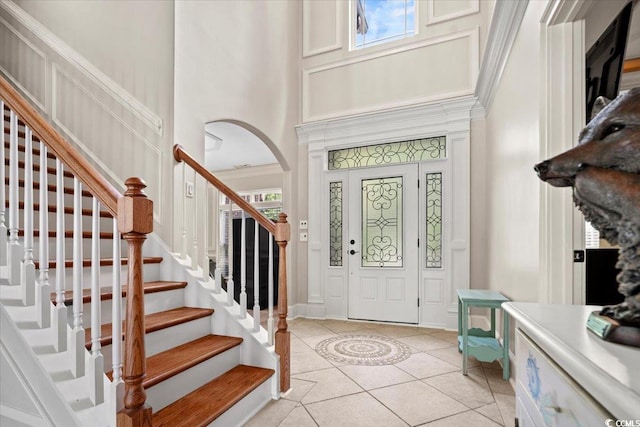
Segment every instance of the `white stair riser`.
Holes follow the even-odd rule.
[[[242,425],[250,419],[272,399],[270,391],[276,374],[268,379],[224,413],[208,426],[221,427],[225,427],[235,425]]]
[[[147,394],[147,403],[152,407],[154,411],[158,411],[172,403],[176,400],[200,387],[226,372],[239,364],[240,351],[239,346],[237,346],[194,366],[189,369],[162,382],[146,390]]]
[[[113,218],[109,217],[99,217],[99,231],[104,232],[112,232],[113,226]],[[92,231],[92,215],[81,215],[82,231]],[[57,224],[57,216],[56,212],[47,212],[49,231],[55,231]],[[69,230],[73,229],[74,220],[74,216],[72,213],[64,214],[64,226],[65,230]],[[39,229],[40,211],[33,211],[33,225],[34,229]],[[19,210],[18,217],[18,229],[24,229],[24,215],[23,210]],[[73,203],[72,201],[67,206],[73,207]],[[55,201],[49,201],[50,204],[55,205]],[[7,224],[9,224],[8,220],[9,216],[7,211]]]
[[[159,264],[145,264],[143,267],[143,281],[154,281],[161,280],[159,272]],[[113,282],[112,275],[113,266],[109,265],[100,267],[99,281],[101,286],[108,286]],[[69,290],[73,289],[73,267],[69,267],[65,269],[65,290]],[[82,275],[83,287],[90,288],[91,284],[91,267],[84,267]],[[52,288],[52,291],[55,291],[56,281],[56,269],[49,269],[49,282]],[[126,283],[127,271],[127,265],[121,265],[121,279],[122,283]],[[36,269],[36,277],[39,278],[40,271]],[[127,253],[122,253],[123,257],[125,257]]]
[[[145,313],[150,314],[177,308],[184,306],[184,289],[177,289],[169,291],[159,292],[145,294]],[[100,305],[101,317],[101,324],[105,324],[112,323],[112,306],[113,300],[102,300]],[[88,329],[91,325],[91,303],[85,303],[83,306],[83,326]],[[73,307],[69,305],[67,311],[67,320],[69,325],[73,326]],[[126,319],[126,298],[121,298],[122,310],[122,318]]]
[[[113,249],[113,239],[100,239],[99,244],[101,258],[111,258]],[[86,238],[82,240],[83,258],[91,258],[92,250],[92,239]],[[49,260],[56,260],[57,248],[56,238],[48,238],[48,244]],[[65,252],[65,256],[68,260],[73,256],[73,238],[64,238]],[[34,238],[33,256],[34,260],[40,261],[40,249],[39,238]],[[127,244],[125,240],[120,240],[121,254],[125,254],[127,249]]]

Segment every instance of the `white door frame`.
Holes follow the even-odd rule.
[[[444,328],[457,329],[457,313],[456,290],[469,288],[470,260],[470,129],[472,110],[477,103],[475,96],[438,103],[375,113],[354,117],[316,122],[297,126],[298,141],[308,147],[308,187],[309,191],[308,222],[308,252],[307,301],[295,307],[295,315],[317,318],[329,318],[346,319],[347,313],[346,296],[346,265],[330,267],[328,242],[329,224],[328,204],[329,200],[329,182],[344,179],[339,171],[328,171],[328,151],[337,149],[440,136],[445,136],[447,140],[447,160],[442,163],[442,167],[450,170],[451,200],[448,207],[455,215],[458,226],[452,227],[444,243],[444,256],[452,263],[451,274],[441,279],[429,280],[423,273],[420,278],[420,298],[419,325]]]

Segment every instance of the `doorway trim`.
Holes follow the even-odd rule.
[[[458,227],[453,227],[445,240],[445,256],[452,262],[451,273],[440,282],[432,281],[426,283],[420,276],[419,293],[421,300],[419,312],[419,325],[451,329],[457,328],[456,290],[469,288],[470,264],[470,130],[472,110],[477,103],[477,97],[465,97],[439,103],[379,112],[359,116],[303,124],[296,127],[299,144],[308,146],[308,259],[307,302],[298,307],[298,314],[305,317],[347,319],[346,271],[342,271],[338,268],[329,269],[329,228],[328,151],[332,150],[439,136],[445,136],[447,141],[448,159],[443,162],[450,171],[451,191],[450,211],[455,213]],[[332,171],[332,181],[339,173]]]

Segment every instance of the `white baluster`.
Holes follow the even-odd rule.
[[[8,230],[6,222],[6,216],[5,212],[6,206],[5,181],[4,183],[5,175],[5,156],[4,137],[3,140],[3,146],[0,152],[0,175],[3,181],[0,187],[0,262],[0,266],[7,266],[7,234]],[[3,117],[3,129],[4,127],[4,102],[0,100],[0,112]]]
[[[82,241],[82,186],[77,177],[74,177],[74,199],[73,222],[73,321],[72,342],[70,350],[72,359],[72,374],[77,378],[84,375],[84,367],[85,336],[83,326],[83,264]]]
[[[181,258],[187,260],[187,238],[186,231],[187,225],[186,202],[187,195],[186,193],[187,189],[186,174],[186,165],[183,161],[182,166],[182,185],[183,189],[182,206],[182,253]]]
[[[268,335],[268,344],[273,346],[274,342],[274,320],[273,316],[274,296],[273,266],[273,237],[270,232],[268,236],[269,240],[269,249],[268,272],[268,319],[267,323]]]
[[[233,271],[233,216],[232,207],[233,205],[231,201],[229,201],[229,209],[228,218],[229,222],[228,229],[228,268],[227,295],[227,305],[232,306],[234,302],[234,296],[235,288],[234,290]]]
[[[196,192],[196,173],[194,169],[193,192],[193,228],[192,226],[193,234],[192,232],[193,240],[193,253],[191,259],[191,268],[195,271],[197,271],[198,265],[198,244],[197,237],[199,233],[198,230],[198,220],[197,222],[198,214],[198,210]]]
[[[104,387],[103,383],[104,365],[104,360],[101,351],[100,333],[101,331],[101,311],[100,288],[100,204],[97,198],[92,198],[92,225],[91,268],[91,345],[89,385],[90,399],[95,406],[104,402]],[[118,297],[113,294],[114,301]]]
[[[205,181],[204,198],[204,205],[203,214],[204,218],[203,225],[203,261],[202,265],[203,275],[203,281],[208,283],[210,279],[209,254],[209,235],[210,230],[209,223],[211,219],[209,213],[209,189],[207,184]]]
[[[255,222],[254,245],[254,280],[253,278],[254,298],[253,314],[254,322],[254,331],[257,332],[260,330],[260,323],[261,317],[259,299],[259,289],[260,285],[259,278],[260,280],[259,271],[259,230],[260,226],[257,220],[253,222]]]
[[[114,414],[123,409],[124,383],[122,377],[122,357],[121,348],[122,340],[118,337],[122,337],[122,300],[121,277],[121,242],[116,217],[113,220],[113,259],[112,308],[112,337],[116,337],[112,340],[112,368],[113,376],[112,385],[114,408]]]
[[[65,236],[64,203],[64,168],[59,159],[56,159],[56,285],[56,304],[53,319],[54,346],[57,352],[66,351],[67,347],[67,310],[64,303],[65,279]]]
[[[241,248],[240,252],[241,274],[241,280],[240,303],[240,316],[242,319],[246,318],[247,299],[246,288],[246,222],[246,218],[244,210],[242,211],[241,232]]]
[[[42,328],[50,327],[51,301],[49,279],[49,247],[48,232],[49,228],[48,223],[48,191],[39,190],[39,197],[40,210],[39,217],[39,283],[36,289],[37,319],[38,325]],[[48,187],[47,150],[45,144],[40,142],[40,168],[39,183],[41,189]]]
[[[9,189],[9,235],[8,258],[8,280],[10,285],[18,285],[20,281],[21,267],[20,261],[22,254],[22,249],[18,241],[18,226],[19,228],[18,207],[19,202],[18,195],[19,181],[18,174],[18,117],[12,110],[10,113],[10,147],[9,176],[10,180]]]
[[[21,267],[22,302],[27,306],[31,306],[35,304],[35,266],[33,260],[33,167],[32,132],[30,128],[25,125],[25,146],[24,179],[23,212],[24,218],[23,222],[24,228],[24,251]]]
[[[220,209],[220,195],[218,191],[214,189],[216,220],[216,229],[215,240],[216,244],[215,251],[216,267],[214,271],[214,292],[219,294],[221,287],[222,273],[222,267],[221,263],[222,259],[221,244],[221,223],[223,215]]]

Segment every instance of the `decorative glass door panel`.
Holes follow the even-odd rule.
[[[362,218],[361,267],[379,267],[386,268],[403,266],[402,252],[403,246],[402,202],[403,198],[403,177],[393,177],[385,178],[365,179],[361,181],[362,195]]]
[[[418,235],[418,166],[414,164],[399,165],[349,171],[348,183],[349,193],[348,230],[346,234],[347,258],[349,270],[349,289],[348,318],[407,323],[418,323],[418,268],[419,258]]]

